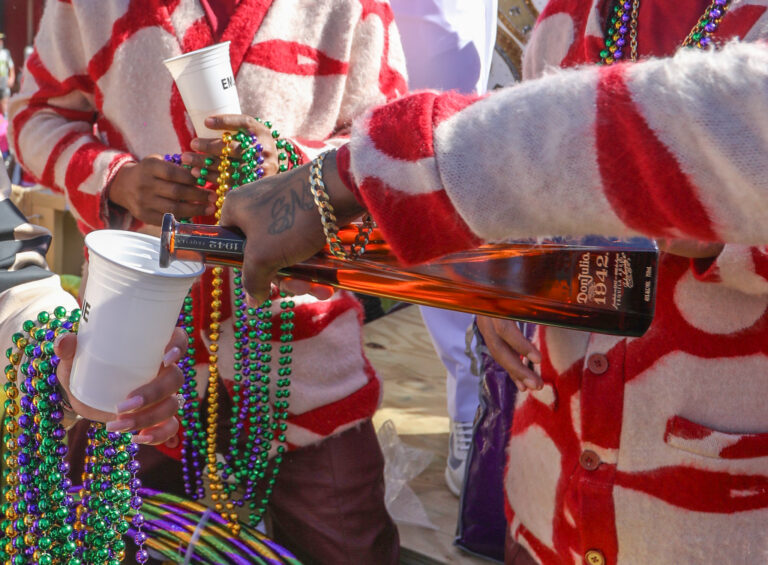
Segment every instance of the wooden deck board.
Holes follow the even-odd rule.
[[[388,419],[395,424],[399,437],[406,445],[431,451],[433,458],[428,468],[420,475],[411,481],[410,486],[419,498],[436,530],[400,523],[399,528],[403,551],[402,563],[447,563],[461,565],[486,564],[490,562],[464,553],[453,545],[458,509],[458,499],[450,493],[445,483],[444,474],[448,443],[449,421],[446,409],[445,370],[435,353],[431,341],[422,321],[418,308],[410,306],[365,325],[364,334],[365,352],[385,383],[382,407],[373,419],[377,430]]]

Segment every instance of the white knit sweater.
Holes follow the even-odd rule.
[[[146,2],[76,0],[47,2],[20,94],[11,101],[10,131],[14,152],[24,167],[47,186],[63,191],[83,232],[106,227],[137,228],[141,225],[130,217],[109,216],[103,191],[122,164],[153,154],[175,153],[187,148],[194,132],[163,60],[220,41],[231,41],[231,57],[243,113],[271,120],[284,137],[295,139],[309,155],[345,139],[337,134],[368,106],[382,103],[405,92],[404,60],[387,0],[240,0],[222,36],[214,39],[204,11],[197,0]],[[379,401],[380,383],[362,351],[359,305],[352,295],[341,292],[325,303],[306,296],[297,299],[291,404],[287,439],[291,446],[310,444],[372,416]],[[220,342],[222,377],[231,380],[232,325],[224,319]],[[202,312],[210,302],[210,286],[198,291],[198,338],[209,324]],[[198,361],[207,362],[205,347],[197,341]],[[199,366],[198,384],[205,385],[206,364]]]
[[[642,338],[630,339],[541,327],[535,340],[545,357],[540,367],[544,389],[519,395],[509,442],[505,484],[511,533],[540,562],[553,565],[568,563],[654,565],[768,562],[768,312],[768,1],[734,0],[715,37],[721,48],[713,52],[685,51],[669,57],[710,3],[706,0],[642,0],[639,19],[641,63],[596,67],[603,41],[605,0],[552,0],[542,13],[526,55],[526,82],[481,99],[421,92],[371,112],[357,123],[348,150],[349,170],[362,198],[397,253],[407,261],[421,261],[486,240],[547,235],[640,234],[728,242],[714,261],[693,261],[670,255],[661,256],[655,322]],[[723,47],[734,36],[743,40]]]

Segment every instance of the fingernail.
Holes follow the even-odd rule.
[[[178,446],[179,442],[179,440],[178,436],[173,436],[167,440],[164,445],[167,447],[172,449]]]
[[[166,367],[176,363],[180,358],[181,354],[181,350],[177,347],[173,346],[170,350],[168,350],[165,354],[163,358],[163,365]]]
[[[133,435],[131,439],[132,442],[138,444],[148,444],[153,440],[152,436],[143,434],[136,434],[138,435]]]
[[[534,379],[530,378],[526,378],[524,381],[525,386],[529,389],[534,390],[540,390],[541,388],[541,383],[538,381]]]
[[[246,294],[246,304],[251,308],[255,308],[259,305],[258,304],[255,298],[249,294],[247,292]]]
[[[140,407],[144,404],[144,398],[141,396],[133,396],[124,401],[117,406],[117,412],[120,413],[129,412],[135,410]]]
[[[200,144],[196,137],[195,140],[194,138],[190,143],[191,150],[192,149],[196,151],[200,149]]]
[[[541,363],[542,359],[541,353],[537,351],[530,351],[526,356],[528,360],[536,364]]]
[[[110,432],[122,432],[131,430],[135,425],[133,419],[120,419],[111,421],[106,424],[106,430]]]

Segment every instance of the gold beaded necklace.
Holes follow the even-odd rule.
[[[605,36],[605,47],[600,53],[601,63],[607,65],[615,64],[626,59],[624,50],[627,46],[627,38],[629,38],[629,60],[636,62],[638,58],[638,19],[640,0],[619,0],[614,6],[612,13],[607,22],[607,30]],[[706,48],[712,44],[711,36],[716,31],[729,7],[731,0],[713,0],[691,30],[682,43],[682,47],[691,47]]]

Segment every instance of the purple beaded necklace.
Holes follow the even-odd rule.
[[[614,6],[612,14],[608,20],[605,36],[605,47],[600,53],[600,64],[611,65],[627,59],[626,51],[629,47],[629,60],[636,61],[638,57],[637,52],[637,29],[640,0],[618,0]],[[730,4],[730,0],[713,0],[682,43],[684,47],[706,48],[712,45],[712,36],[717,30]]]
[[[235,346],[234,361],[233,408],[230,420],[230,443],[222,461],[217,462],[215,478],[211,475],[210,452],[215,446],[215,437],[206,433],[200,418],[192,334],[194,325],[192,296],[186,298],[178,323],[187,332],[189,343],[186,356],[178,362],[185,376],[182,392],[186,401],[181,416],[184,433],[182,448],[182,467],[185,490],[191,498],[204,498],[203,470],[207,469],[211,484],[212,499],[234,533],[240,529],[233,508],[247,506],[250,522],[253,527],[261,520],[266,509],[266,502],[274,487],[279,465],[285,452],[291,365],[294,302],[281,293],[279,365],[274,393],[270,391],[272,350],[272,301],[268,300],[258,308],[247,308],[240,269],[234,269],[234,328]],[[241,152],[238,160],[223,152],[219,172],[231,169],[223,189],[219,178],[219,207],[227,191],[262,178],[264,174],[263,146],[251,133],[240,131],[233,135],[225,134],[226,139],[237,141]],[[282,172],[298,164],[299,158],[292,144],[280,138],[279,132],[271,130],[278,152],[278,171]],[[219,349],[216,343],[220,330],[219,315],[212,315],[210,337],[215,347],[210,353],[213,357]],[[209,168],[215,161],[208,157],[197,181],[198,185],[205,186]],[[182,157],[178,154],[168,155],[164,159],[180,166]],[[261,481],[266,481],[262,495],[257,497],[257,488]],[[244,488],[242,498],[234,499],[238,485]],[[209,411],[209,422],[218,415]],[[262,122],[267,128],[272,129],[271,122]],[[270,454],[274,455],[270,469]]]
[[[143,503],[137,491],[141,484],[136,477],[140,464],[134,459],[139,447],[132,443],[130,433],[107,432],[103,424],[93,423],[89,430],[83,483],[77,500],[69,493],[72,483],[68,476],[69,466],[63,459],[67,453],[63,423],[65,404],[56,372],[60,361],[54,352],[53,341],[64,332],[77,332],[80,310],[68,314],[60,305],[52,313],[40,312],[36,321],[24,321],[23,331],[12,335],[13,346],[5,352],[10,364],[5,367],[6,382],[4,389],[7,396],[3,426],[4,462],[7,467],[0,508],[0,531],[4,532],[0,546],[0,561],[14,565],[29,563],[51,565],[55,563],[113,565],[124,560],[126,544],[121,537],[130,529],[126,517],[134,511],[132,522],[139,533],[143,518],[139,511]],[[139,549],[135,557],[140,564],[149,559],[139,535],[136,539]]]

